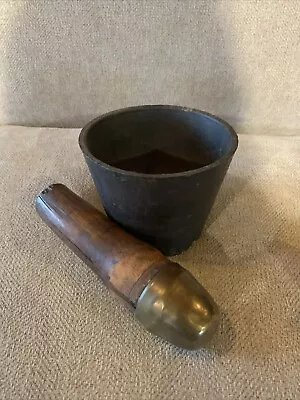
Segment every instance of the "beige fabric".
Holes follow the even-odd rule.
[[[299,126],[300,40],[300,9],[298,0],[153,0],[101,1],[83,0],[79,1],[61,0],[1,0],[0,8],[0,124],[10,124],[79,127],[93,117],[104,112],[125,106],[150,103],[178,104],[202,109],[228,119],[241,132],[252,133],[256,130],[260,133],[296,134]]]
[[[77,143],[78,130],[13,127],[1,127],[0,132],[1,164],[0,175],[1,202],[0,215],[0,308],[0,397],[4,399],[154,399],[236,399],[280,399],[289,400],[299,398],[300,357],[299,346],[300,220],[299,216],[300,180],[299,165],[300,137],[283,137],[240,135],[240,146],[221,190],[202,237],[185,253],[174,258],[193,273],[213,295],[222,309],[222,324],[219,332],[208,349],[192,352],[178,349],[145,332],[121,304],[111,296],[96,277],[43,223],[35,213],[33,202],[36,195],[47,185],[53,182],[62,182],[95,205],[100,204]]]

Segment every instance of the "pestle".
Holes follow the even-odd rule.
[[[54,184],[43,190],[36,200],[36,210],[45,223],[95,272],[109,289],[114,292],[127,304],[141,324],[150,332],[162,338],[179,347],[190,349],[197,349],[203,346],[213,335],[218,325],[219,317],[218,308],[211,296],[195,278],[185,269],[177,263],[171,261],[158,250],[126,232],[102,213],[62,184]]]

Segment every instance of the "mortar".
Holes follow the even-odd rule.
[[[105,114],[88,123],[82,130],[79,137],[79,143],[107,215],[130,233],[156,247],[167,256],[178,254],[187,249],[200,235],[238,145],[238,138],[232,127],[224,121],[210,114],[197,110],[176,106],[156,105],[125,108]]]

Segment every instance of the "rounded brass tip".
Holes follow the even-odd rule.
[[[217,306],[211,296],[190,273],[178,264],[169,262],[166,268],[162,269],[145,288],[139,298],[137,303],[135,315],[148,331],[163,338],[176,346],[188,349],[198,349],[211,339],[218,326],[219,320],[219,311]]]

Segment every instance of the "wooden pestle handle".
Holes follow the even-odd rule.
[[[103,281],[105,285],[113,290],[129,304],[135,307],[141,292],[162,267],[171,262],[158,250],[134,237],[123,230],[116,224],[94,207],[61,184],[52,184],[36,198],[36,208],[39,215],[78,256],[90,266]]]

